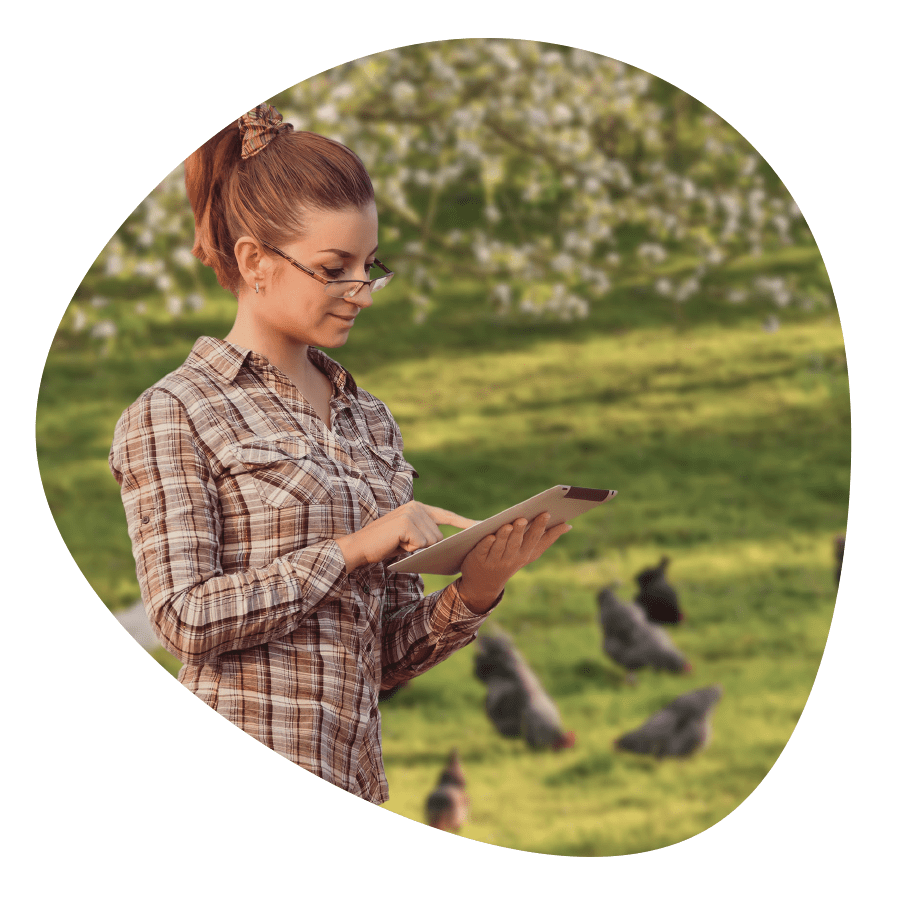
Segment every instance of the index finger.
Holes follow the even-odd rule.
[[[454,512],[425,504],[421,504],[435,523],[441,525],[448,525],[460,528],[466,528],[479,523],[480,520],[475,520],[460,516]]]

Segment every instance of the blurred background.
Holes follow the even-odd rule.
[[[619,490],[616,500],[582,518],[538,563],[516,575],[495,615],[577,734],[574,748],[540,752],[498,734],[484,713],[485,686],[473,676],[475,648],[469,646],[383,703],[384,751],[393,811],[424,822],[424,802],[453,746],[458,749],[471,804],[465,837],[533,852],[589,856],[641,852],[685,840],[725,817],[753,791],[782,751],[804,707],[824,649],[836,595],[834,537],[845,530],[850,472],[850,414],[841,326],[823,262],[802,215],[778,176],[739,134],[696,99],[636,68],[584,51],[534,42],[467,40],[414,45],[354,61],[268,98],[297,128],[323,132],[357,151],[373,176],[380,215],[380,258],[399,274],[333,355],[391,408],[405,437],[406,455],[420,473],[416,498],[479,519],[558,482]],[[179,166],[145,199],[103,249],[70,303],[48,356],[37,411],[38,456],[48,501],[65,542],[99,597],[142,640],[134,566],[119,495],[106,461],[116,419],[139,393],[183,361],[197,336],[227,334],[237,303],[190,254],[194,228]],[[630,601],[638,589],[633,576],[665,555],[686,616],[671,635],[694,666],[689,676],[642,672],[635,686],[601,649],[595,599],[598,588],[617,580],[619,597]],[[708,748],[690,760],[658,760],[613,752],[612,742],[680,693],[713,683],[724,687]],[[147,638],[145,648],[173,675],[180,664]],[[451,580],[429,576],[428,591]]]

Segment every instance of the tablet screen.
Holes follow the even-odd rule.
[[[609,490],[557,485],[476,524],[387,566],[389,571],[397,573],[408,573],[453,575],[459,573],[463,559],[482,538],[497,531],[501,526],[522,517],[530,520],[544,512],[550,512],[549,528],[578,516],[609,500],[618,493],[614,490]]]

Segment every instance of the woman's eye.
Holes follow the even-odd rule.
[[[374,264],[372,263],[366,263],[364,267],[365,273],[368,276]]]
[[[344,268],[332,269],[323,267],[323,271],[326,276],[332,279],[339,278],[344,272]]]

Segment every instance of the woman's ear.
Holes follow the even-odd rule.
[[[272,258],[257,239],[247,236],[242,236],[235,242],[234,251],[241,276],[246,285],[254,292],[257,283],[262,291],[272,273]]]

